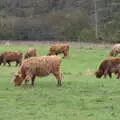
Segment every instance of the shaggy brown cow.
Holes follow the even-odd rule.
[[[112,49],[109,53],[109,55],[114,57],[118,55],[120,52],[120,44],[115,44],[112,48]]]
[[[32,57],[33,57],[37,56],[36,49],[34,48],[29,48],[27,52],[25,53],[24,58],[25,59]]]
[[[96,77],[99,78],[101,78],[104,74],[105,79],[107,75],[111,78],[112,77],[112,73],[115,73],[117,76],[118,79],[120,76],[120,58],[111,58],[109,59],[103,60],[100,65],[98,69],[95,73]]]
[[[10,66],[11,66],[10,62],[14,62],[15,61],[16,62],[16,66],[19,64],[21,64],[23,53],[20,51],[6,51],[8,52],[4,52],[0,54],[0,66],[3,62],[4,66],[7,62],[9,65]]]
[[[31,81],[31,85],[33,86],[34,85],[34,81],[36,76],[46,76],[52,73],[56,78],[58,81],[58,86],[62,85],[61,84],[61,74],[60,70],[61,58],[58,56],[42,56],[40,57],[33,57],[23,60],[22,64],[21,64],[20,68],[14,78],[13,81],[15,85],[19,86],[23,84],[23,81]]]
[[[63,58],[68,56],[69,54],[69,44],[55,44],[51,46],[49,50],[48,55],[57,55],[61,53],[65,54],[64,55],[64,57]]]

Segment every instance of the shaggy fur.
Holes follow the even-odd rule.
[[[9,51],[1,53],[0,58],[0,66],[3,62],[4,66],[7,62],[9,65],[10,66],[11,66],[10,62],[16,62],[16,67],[19,63],[20,65],[22,60],[23,54],[21,51]]]
[[[36,49],[34,48],[29,48],[27,52],[25,53],[24,58],[25,59],[32,57],[33,57],[37,56]]]
[[[23,60],[22,64],[21,64],[20,68],[15,76],[13,80],[14,84],[19,86],[23,84],[23,81],[31,81],[31,85],[33,86],[34,85],[34,81],[36,76],[46,76],[52,73],[56,78],[58,82],[59,87],[61,84],[61,74],[60,70],[61,58],[58,56],[42,56],[40,57],[32,57],[28,59]]]
[[[115,44],[112,48],[112,49],[109,53],[109,55],[114,57],[118,55],[120,52],[120,44]]]
[[[57,55],[61,53],[65,54],[64,55],[64,57],[62,58],[69,56],[69,44],[55,44],[51,46],[49,50],[48,55]]]
[[[95,73],[95,74],[97,78],[101,78],[103,75],[106,79],[107,74],[110,78],[112,77],[112,73],[115,73],[117,76],[118,79],[120,76],[120,58],[111,58],[109,59],[103,60],[100,65],[98,69]]]

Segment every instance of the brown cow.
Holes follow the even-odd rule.
[[[34,85],[34,81],[36,76],[46,76],[52,73],[56,78],[58,82],[58,86],[61,86],[61,74],[60,70],[61,58],[58,56],[43,56],[39,57],[33,57],[23,60],[22,64],[21,64],[20,68],[14,78],[13,81],[15,85],[19,86],[23,84],[23,81],[31,81],[31,85],[33,86]]]
[[[65,54],[64,55],[64,57],[62,58],[69,56],[69,44],[55,44],[51,46],[49,50],[48,55],[57,55],[61,53]]]
[[[29,48],[27,52],[25,53],[24,58],[25,59],[32,57],[33,57],[37,56],[36,49],[34,48]]]
[[[101,78],[103,75],[106,79],[107,74],[110,78],[112,77],[112,73],[115,73],[117,76],[118,79],[120,76],[120,58],[111,58],[109,59],[103,60],[100,65],[98,69],[95,73],[95,74],[97,78]]]
[[[10,62],[14,62],[15,61],[16,62],[16,66],[19,64],[21,64],[23,53],[20,51],[6,51],[8,52],[4,52],[0,54],[0,66],[3,62],[4,66],[7,62],[9,65],[10,66],[11,66]]]

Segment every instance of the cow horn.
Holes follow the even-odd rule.
[[[15,73],[15,76],[17,76],[21,77],[21,75],[19,71]]]

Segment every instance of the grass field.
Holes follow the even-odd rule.
[[[114,75],[112,79],[107,78],[107,79],[102,78],[98,79],[92,74],[97,68],[102,60],[108,57],[108,53],[111,48],[110,46],[98,45],[81,45],[83,46],[75,45],[71,45],[70,52],[70,57],[62,60],[61,70],[64,74],[63,85],[61,88],[56,86],[57,83],[55,77],[51,75],[47,77],[39,78],[36,79],[34,88],[28,87],[15,87],[11,81],[14,73],[18,68],[15,67],[13,63],[11,67],[7,66],[9,65],[4,66],[0,66],[0,120],[120,120],[120,82]],[[29,46],[25,45],[20,45],[0,46],[0,52],[8,50],[20,50],[25,51],[29,47],[35,47],[37,50],[39,55],[47,55],[48,45],[43,45],[33,45]]]

